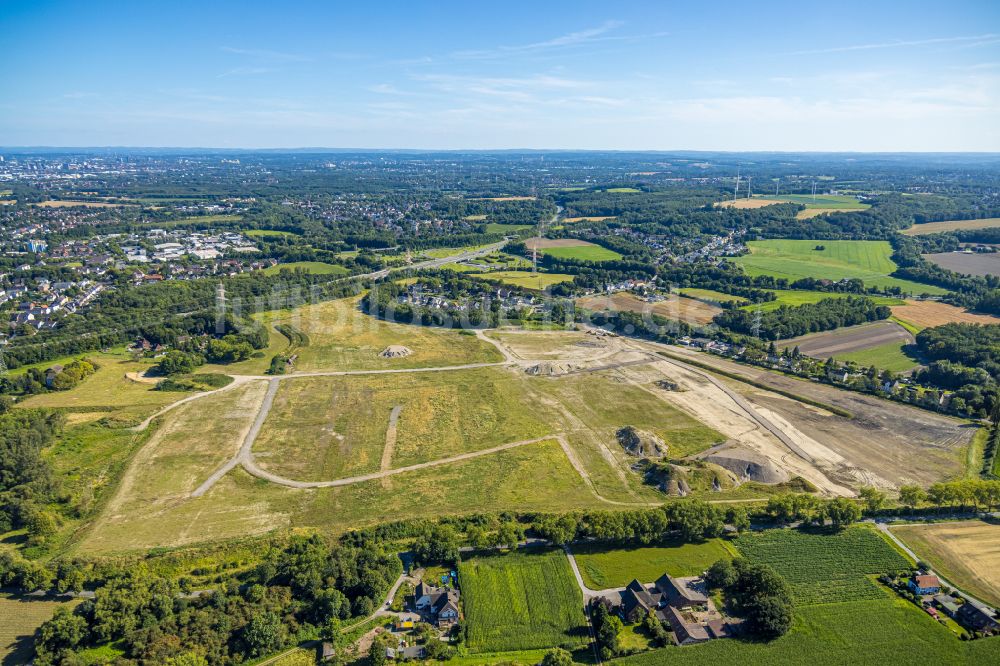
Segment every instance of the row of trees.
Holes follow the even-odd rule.
[[[842,298],[828,298],[815,303],[794,307],[784,306],[759,314],[759,335],[768,340],[776,340],[884,319],[891,317],[891,311],[887,306],[877,305],[870,298],[849,296]],[[751,334],[756,331],[757,315],[754,311],[731,309],[716,316],[714,320],[720,326],[742,334]]]

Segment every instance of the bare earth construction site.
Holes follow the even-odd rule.
[[[487,505],[496,510],[549,511],[646,506],[666,500],[664,491],[724,502],[766,497],[777,484],[797,483],[825,496],[852,496],[865,484],[891,489],[908,482],[924,484],[962,476],[974,427],[960,420],[739,365],[688,350],[614,336],[598,329],[567,331],[489,330],[471,334],[386,323],[360,313],[349,299],[322,307],[342,306],[335,323],[324,311],[308,327],[307,370],[269,377],[249,366],[227,386],[166,405],[133,429],[144,439],[101,517],[77,541],[80,551],[109,552],[164,545],[182,545],[291,527],[322,526],[336,531],[392,519],[460,514]],[[670,478],[655,484],[636,471],[636,459],[620,446],[615,434],[628,425],[664,442]],[[390,344],[405,344],[410,353],[396,358],[379,354]],[[283,312],[264,317],[272,325],[294,320],[301,312]],[[816,406],[822,403],[850,413],[850,418]],[[706,371],[707,363],[730,376]],[[756,385],[731,378],[742,375]]]

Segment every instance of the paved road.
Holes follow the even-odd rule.
[[[563,547],[568,559],[576,581],[583,594],[585,604],[589,603],[590,599],[603,597],[612,599],[619,598],[626,588],[611,588],[600,590],[594,590],[586,586],[581,574],[574,556],[568,545]]]

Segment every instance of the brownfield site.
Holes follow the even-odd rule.
[[[1000,318],[989,315],[973,313],[958,307],[946,303],[935,301],[927,301],[907,300],[905,305],[892,306],[892,315],[907,323],[920,328],[927,328],[952,323],[989,324],[1000,324]]]
[[[808,356],[818,358],[827,358],[841,354],[859,351],[898,341],[911,345],[915,340],[913,335],[903,327],[893,322],[882,321],[837,329],[830,331],[805,335],[795,338],[780,341],[776,344],[781,348],[797,346],[802,353]]]
[[[913,525],[893,527],[892,531],[922,558],[926,560],[950,582],[967,592],[995,604],[1000,603],[1000,526],[980,521],[964,521],[960,523],[944,523],[929,525]]]
[[[995,227],[1000,226],[1000,218],[984,218],[982,219],[960,220],[945,221],[916,224],[901,233],[909,235],[919,235],[936,233],[959,230],[971,230]]]
[[[647,302],[633,294],[625,292],[619,292],[609,296],[590,296],[577,299],[577,304],[585,308],[596,311],[624,311],[640,313],[651,313],[666,318],[697,325],[704,325],[710,323],[714,316],[722,312],[721,308],[706,302],[672,294],[667,299],[654,302]]]
[[[958,478],[964,473],[970,440],[979,428],[964,421],[863,394],[843,391],[837,388],[749,366],[685,348],[645,343],[649,347],[752,381],[759,386],[767,387],[849,412],[851,417],[838,416],[828,411],[761,388],[723,377],[724,382],[743,395],[765,415],[801,440],[807,439],[842,458],[833,471],[827,471],[827,476],[842,483],[874,485],[916,483],[925,486],[943,478]]]
[[[1000,253],[976,253],[954,252],[923,254],[923,258],[943,268],[960,273],[975,276],[1000,275]]]

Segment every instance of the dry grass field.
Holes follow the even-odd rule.
[[[495,348],[473,336],[464,336],[455,331],[391,323],[371,317],[360,311],[358,305],[359,297],[307,305],[292,311],[273,313],[265,319],[271,324],[289,323],[309,337],[309,345],[299,349],[295,367],[299,371],[322,370],[343,370],[409,368],[491,362],[502,360]],[[382,358],[380,353],[390,345],[407,346],[413,354],[400,358]],[[273,333],[272,339],[284,340],[280,334]]]
[[[920,235],[960,230],[971,230],[989,228],[1000,226],[1000,218],[984,218],[982,219],[945,221],[916,224],[901,233],[909,235]]]
[[[591,296],[580,298],[576,302],[579,306],[596,311],[607,310],[654,314],[665,318],[697,325],[707,325],[718,314],[722,312],[721,308],[705,301],[672,294],[662,300],[654,302],[647,302],[628,292],[619,292],[609,296]]]
[[[956,523],[900,526],[890,529],[915,552],[952,583],[961,589],[994,605],[1000,604],[1000,525],[977,521],[964,521]]]
[[[519,384],[527,379],[504,369],[487,369],[441,373],[422,373],[352,377],[318,377],[283,381],[271,411],[253,448],[258,462],[265,469],[294,480],[332,480],[379,470],[391,411],[398,406],[397,438],[388,468],[398,468],[550,434],[554,430],[540,419],[525,401]]]
[[[582,216],[578,217],[567,217],[560,220],[564,223],[575,223],[585,221],[603,221],[607,220],[614,219],[614,216]]]
[[[952,323],[989,324],[1000,324],[1000,318],[993,316],[973,313],[958,307],[946,303],[926,300],[922,301],[912,300],[907,300],[904,305],[891,306],[893,316],[914,326],[922,329]]]

